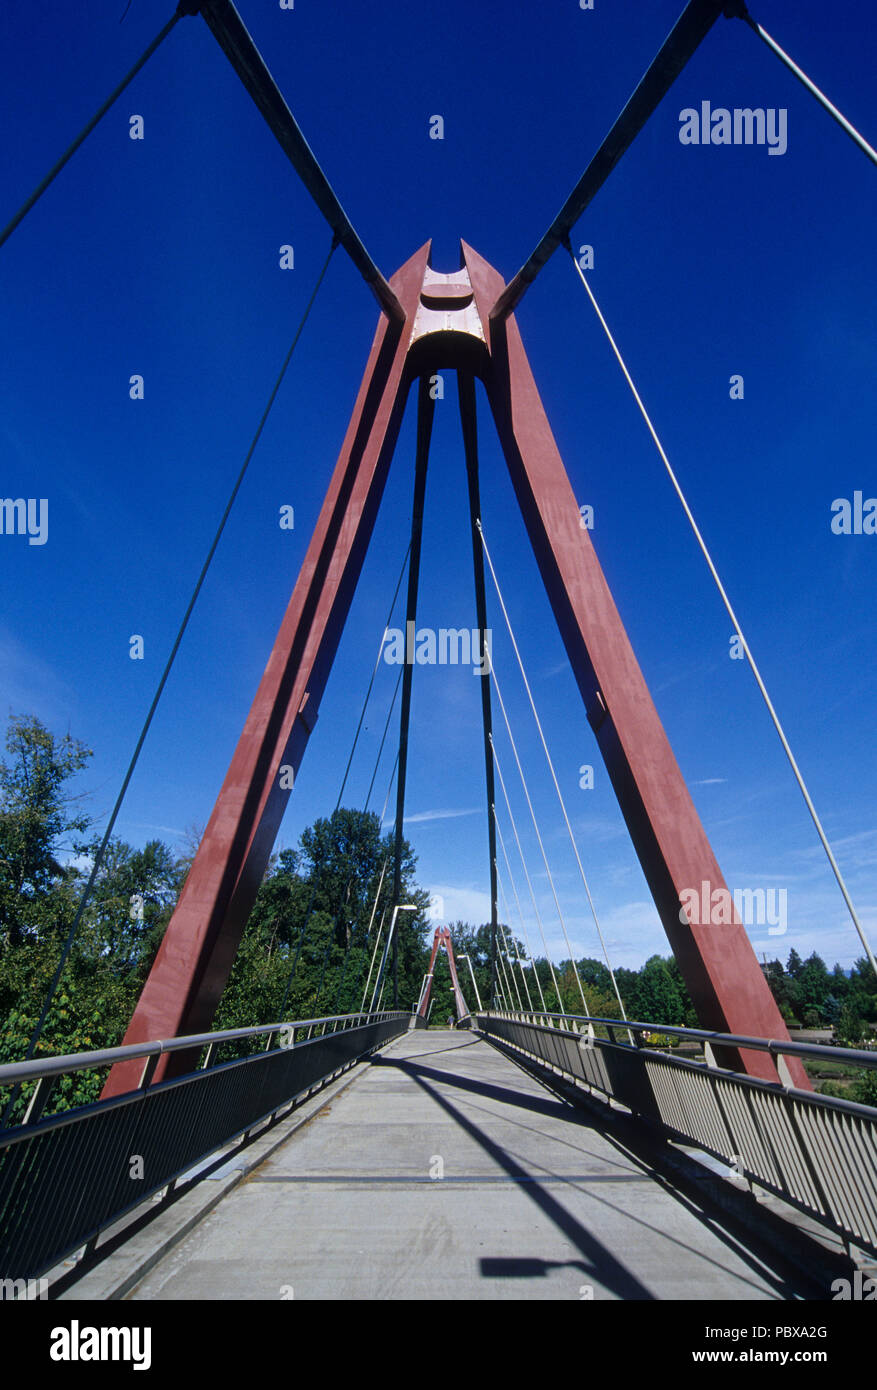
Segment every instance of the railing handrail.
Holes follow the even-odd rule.
[[[46,1076],[55,1076],[90,1069],[140,1057],[158,1056],[164,1053],[213,1045],[262,1034],[267,1034],[336,1022],[348,1022],[366,1018],[374,1020],[406,1014],[406,1010],[385,1010],[371,1015],[365,1012],[286,1021],[237,1029],[225,1030],[97,1050],[0,1065],[0,1086],[13,1085]]]
[[[725,1033],[660,1024],[574,1014],[532,1010],[522,1011],[481,1010],[481,1015],[535,1020],[542,1019],[558,1019],[564,1022],[581,1022],[640,1033],[651,1032],[703,1041],[720,1046],[731,1046],[776,1054],[813,1057],[836,1061],[842,1059],[848,1063],[877,1069],[877,1052],[818,1044],[811,1044]],[[632,1046],[628,1042],[618,1046]]]
[[[614,1033],[626,1030],[627,1020],[508,1010],[481,1014],[478,1021],[480,1036],[527,1058],[624,1108],[669,1138],[700,1149],[729,1166],[728,1175],[766,1189],[843,1237],[846,1243],[877,1254],[877,1175],[873,1160],[877,1138],[877,1107],[794,1087],[784,1081],[782,1056],[776,1056],[780,1083],[726,1069],[707,1052],[707,1062],[645,1047],[642,1039],[614,1042]],[[758,1044],[777,1053],[806,1049],[808,1045],[667,1025],[668,1032],[737,1048]],[[874,1053],[813,1046],[821,1057],[827,1053],[875,1066]],[[577,1027],[584,1021],[610,1025],[613,1041]],[[631,1035],[662,1030],[655,1025],[632,1021]]]

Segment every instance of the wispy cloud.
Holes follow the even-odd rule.
[[[409,824],[457,818],[472,815],[483,814],[484,808],[465,808],[463,809],[435,809],[404,816],[405,823]],[[385,820],[384,825],[392,824],[393,820]]]
[[[2,676],[0,687],[0,702],[16,712],[36,709],[48,718],[65,717],[75,697],[71,689],[45,661],[28,650],[6,626],[0,628],[0,669]]]
[[[180,838],[185,837],[186,831],[177,828],[159,824],[132,822],[126,822],[131,828],[154,830]]]
[[[491,911],[489,893],[465,885],[429,884],[429,891],[434,901],[438,898],[439,920],[448,922],[461,921],[474,925],[480,925],[490,921]]]
[[[717,777],[712,778],[700,779],[689,784],[692,786],[701,786],[721,784],[727,783],[728,778]]]

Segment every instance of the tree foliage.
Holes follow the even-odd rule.
[[[376,988],[392,913],[393,835],[382,835],[378,816],[342,807],[303,831],[298,846],[274,855],[259,890],[214,1021],[218,1029],[358,1011],[374,999],[391,1008],[395,994],[391,952],[380,991]],[[24,1057],[100,844],[74,787],[92,752],[71,735],[55,736],[35,716],[11,716],[6,739],[7,759],[0,763],[0,1063]],[[84,1051],[120,1043],[181,890],[201,836],[193,830],[178,853],[158,839],[137,848],[118,838],[110,840],[38,1045],[38,1054]],[[451,927],[461,986],[469,1007],[496,1005],[620,1018],[616,984],[629,1018],[667,1026],[698,1022],[676,959],[653,955],[640,970],[617,968],[614,979],[603,962],[589,957],[552,964],[544,957],[531,961],[508,925],[498,935],[493,965],[490,926],[457,922]],[[785,968],[778,959],[762,967],[780,1010],[787,1021],[835,1027],[837,1041],[860,1047],[877,1017],[877,981],[866,958],[847,973],[837,964],[831,972],[815,951],[805,961],[792,949]],[[435,929],[428,916],[429,895],[416,884],[416,856],[406,841],[402,848],[400,902],[418,906],[397,916],[398,1006],[411,1009],[419,997]],[[446,956],[438,954],[432,987],[433,1019],[444,1022],[455,1011]],[[96,1098],[103,1078],[92,1075],[63,1082],[61,1106]],[[874,1072],[857,1082],[862,1097],[874,1095]]]

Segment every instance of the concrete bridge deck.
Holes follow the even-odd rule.
[[[812,1296],[749,1250],[723,1219],[674,1188],[648,1163],[586,1110],[570,1105],[506,1057],[468,1032],[411,1032],[357,1068],[354,1078],[226,1196],[189,1236],[148,1273],[127,1297],[142,1300],[408,1299],[781,1300]]]

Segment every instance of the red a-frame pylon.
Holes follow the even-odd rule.
[[[664,928],[704,1028],[780,1040],[789,1037],[741,922],[693,922],[679,909],[693,889],[730,896],[623,627],[553,438],[513,316],[490,318],[505,285],[501,276],[463,242],[461,270],[443,275],[430,268],[430,244],[423,246],[389,282],[404,312],[404,320],[381,317],[340,456],[283,622],[195,860],[124,1039],[126,1044],[205,1031],[211,1024],[284,814],[290,779],[280,768],[300,768],[373,529],[411,383],[443,369],[456,369],[461,379],[464,434],[474,429],[474,376],[482,379],[536,559],[582,699]],[[778,1077],[769,1054],[743,1050],[728,1062],[774,1083]],[[118,1094],[139,1084],[139,1062],[116,1064],[103,1094]],[[187,1070],[191,1060],[176,1052],[160,1059],[155,1082]],[[809,1085],[798,1061],[788,1059],[796,1086]]]
[[[434,975],[435,962],[439,951],[443,946],[447,956],[455,1005],[458,1021],[469,1017],[470,1013],[459,980],[450,929],[446,927],[438,927],[435,932],[430,961],[423,983],[416,1011],[419,1017],[426,1020],[429,1014],[429,1004]]]

